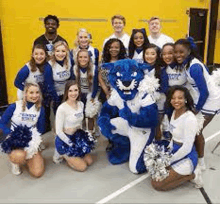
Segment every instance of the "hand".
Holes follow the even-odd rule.
[[[108,138],[112,139],[111,138],[115,136],[112,134],[112,130],[114,130],[117,128],[110,123],[110,118],[103,116],[104,117],[99,117],[98,121],[98,125],[100,126],[102,134]]]
[[[124,103],[124,108],[120,110],[119,111],[119,116],[123,118],[128,121],[130,121],[132,116],[132,112],[131,111],[128,107],[126,103]]]
[[[90,100],[93,104],[94,102],[94,98],[91,98]]]

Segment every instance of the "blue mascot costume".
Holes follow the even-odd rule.
[[[124,60],[120,60],[114,63],[108,63],[104,64],[104,67],[109,70],[109,80],[112,87],[111,97],[103,104],[98,120],[98,124],[103,135],[112,141],[113,145],[112,149],[107,152],[109,161],[113,164],[120,164],[129,161],[129,167],[132,173],[142,173],[146,171],[146,168],[144,164],[143,155],[145,147],[151,143],[154,137],[155,131],[155,127],[157,126],[158,114],[157,106],[153,94],[155,90],[159,87],[158,80],[153,77],[145,76],[144,73],[144,69],[147,69],[147,65],[138,64],[135,60],[125,59]]]

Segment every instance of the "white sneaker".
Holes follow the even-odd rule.
[[[12,170],[12,174],[16,175],[20,175],[22,172],[18,164],[11,163],[12,167],[11,172]]]
[[[54,155],[53,157],[53,161],[55,164],[59,164],[63,161],[63,157],[61,156]]]
[[[196,177],[192,180],[190,181],[195,184],[195,188],[202,188],[204,184],[203,182],[201,169],[197,164],[197,166],[194,172],[195,176]]]
[[[202,163],[198,163],[198,165],[201,170],[201,171],[205,171],[206,170],[206,166],[205,163],[201,164]]]
[[[41,151],[46,149],[46,147],[44,143],[41,143],[40,145],[40,149]]]

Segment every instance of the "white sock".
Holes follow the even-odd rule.
[[[200,158],[198,158],[198,164],[202,166],[205,165],[204,157]]]

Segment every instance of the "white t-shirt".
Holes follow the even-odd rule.
[[[127,52],[128,48],[130,39],[130,36],[126,33],[125,33],[119,38],[114,34],[113,34],[109,37],[104,40],[103,46],[103,48],[105,44],[109,39],[116,38],[122,41],[122,42],[125,47]]]
[[[154,44],[161,48],[162,48],[164,44],[169,43],[174,43],[174,40],[170,37],[166,35],[162,34],[159,34],[161,35],[157,38],[152,38],[151,34],[149,37],[148,35],[148,38],[149,42]]]

